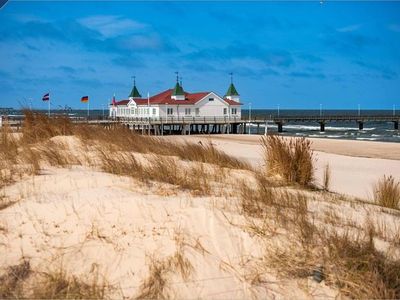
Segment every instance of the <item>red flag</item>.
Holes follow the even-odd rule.
[[[50,100],[49,93],[45,94],[42,98],[42,101],[49,101]]]

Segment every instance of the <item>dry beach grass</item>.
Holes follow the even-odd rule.
[[[75,125],[65,118],[49,119],[45,116],[27,111],[27,121],[20,135],[15,134],[6,126],[2,127],[0,143],[0,214],[0,250],[12,253],[14,260],[2,261],[0,268],[0,298],[49,298],[66,299],[87,298],[100,299],[127,296],[142,299],[162,299],[188,297],[212,297],[218,295],[259,298],[296,295],[301,298],[314,295],[309,290],[300,288],[299,284],[313,285],[308,281],[319,282],[315,288],[332,295],[356,298],[400,298],[400,281],[399,206],[399,183],[387,176],[374,187],[376,204],[349,199],[329,192],[330,170],[326,169],[323,187],[319,189],[313,185],[314,173],[314,157],[308,139],[283,139],[278,136],[266,136],[261,141],[264,151],[265,167],[255,169],[248,164],[217,150],[212,143],[203,144],[177,143],[157,138],[137,135],[121,127],[107,129],[86,125]],[[39,197],[42,187],[35,184],[41,177],[51,178],[51,172],[58,169],[65,181],[73,175],[77,166],[89,176],[95,176],[87,183],[112,178],[118,183],[97,184],[94,191],[106,193],[108,202],[87,204],[89,196],[83,193],[74,196],[71,202],[66,195],[62,207],[70,214],[54,211],[54,215],[61,215],[67,224],[72,218],[86,225],[81,239],[79,227],[63,227],[62,223],[54,225],[55,235],[48,230],[53,216],[44,213],[42,207],[53,204],[56,195],[51,194],[49,199]],[[150,231],[156,243],[145,251],[133,253],[147,258],[132,266],[135,274],[124,271],[118,280],[95,267],[112,262],[112,252],[121,260],[131,255],[130,243],[136,242],[145,245]],[[81,275],[73,274],[73,267],[67,267],[93,244],[98,248],[106,247],[107,255],[83,269]],[[142,204],[136,208],[154,213],[142,223],[135,225],[126,222],[123,216],[135,202],[131,202],[132,197]],[[235,282],[247,287],[249,294],[219,294],[217,280],[229,275],[229,286]],[[25,234],[32,234],[39,242],[42,238],[49,243],[45,248],[32,248],[35,255],[26,255],[30,248],[21,243]],[[193,238],[173,229],[177,221],[184,219],[184,212],[194,210],[184,223],[185,229],[201,234]],[[55,270],[43,270],[42,265],[55,254],[63,260]],[[31,191],[16,193],[16,185],[32,177]],[[154,227],[145,232],[145,224],[163,216],[159,231]],[[15,221],[6,214],[18,214],[23,216],[20,228],[8,225]],[[70,246],[49,247],[59,239],[74,240]],[[127,198],[114,196],[119,186],[127,186],[121,195],[128,194]],[[111,215],[109,228],[106,214],[101,214],[98,220],[93,218],[103,209]],[[117,207],[124,201],[130,201],[123,209],[107,208],[111,203]],[[79,180],[65,190],[80,190]],[[270,284],[274,282],[284,282],[277,292]],[[233,235],[246,242],[237,248]],[[137,283],[125,287],[123,283],[126,278]],[[10,242],[13,236],[21,239],[20,245]],[[208,230],[216,224],[218,229],[214,235]],[[206,229],[194,230],[203,221]],[[33,218],[35,209],[42,217]],[[126,219],[135,222],[135,218],[128,214]],[[161,246],[171,243],[167,251]],[[184,198],[188,201],[188,206],[183,206]],[[212,291],[201,295],[203,289]],[[100,177],[100,173],[114,177]],[[139,239],[134,239],[133,234],[139,234]],[[89,256],[85,259],[92,261],[94,257]],[[161,190],[168,196],[161,196]],[[161,205],[166,198],[167,205]],[[30,231],[23,231],[29,225]]]

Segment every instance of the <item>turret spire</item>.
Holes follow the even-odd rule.
[[[228,89],[225,95],[226,98],[232,100],[239,101],[240,99],[239,94],[236,89],[233,83],[233,72],[229,73],[230,77],[230,81],[231,81]]]
[[[172,93],[171,98],[177,100],[184,100],[185,98],[185,93],[182,86],[182,77],[179,77],[179,72],[175,72],[176,76],[176,83],[174,88],[173,89]],[[181,83],[179,83],[179,79],[181,78]]]
[[[129,98],[140,98],[142,97],[138,90],[136,86],[136,76],[132,76],[131,78],[133,79],[133,87],[129,96]]]

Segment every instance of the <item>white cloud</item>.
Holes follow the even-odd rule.
[[[362,24],[353,24],[355,25],[351,25],[343,27],[337,29],[338,32],[352,32],[357,30],[361,28]]]
[[[95,30],[101,33],[105,38],[116,37],[122,35],[129,34],[141,31],[147,27],[147,25],[130,19],[124,18],[120,16],[110,15],[95,15],[97,16],[92,16],[78,20],[81,25],[85,26],[90,29]]]

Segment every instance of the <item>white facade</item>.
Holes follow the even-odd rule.
[[[171,95],[171,103],[168,102],[160,104],[151,103],[151,98],[149,102],[139,99],[136,101],[141,104],[136,103],[134,98],[131,98],[128,103],[117,103],[117,105],[110,105],[110,117],[143,118],[180,118],[184,117],[191,118],[213,118],[211,117],[221,118],[225,117],[241,119],[241,106],[238,100],[229,99],[237,102],[227,101],[212,91],[205,96],[196,101],[194,104],[189,104],[183,99],[181,100],[175,99]],[[182,104],[178,103],[182,100]],[[143,102],[147,102],[144,105]]]

